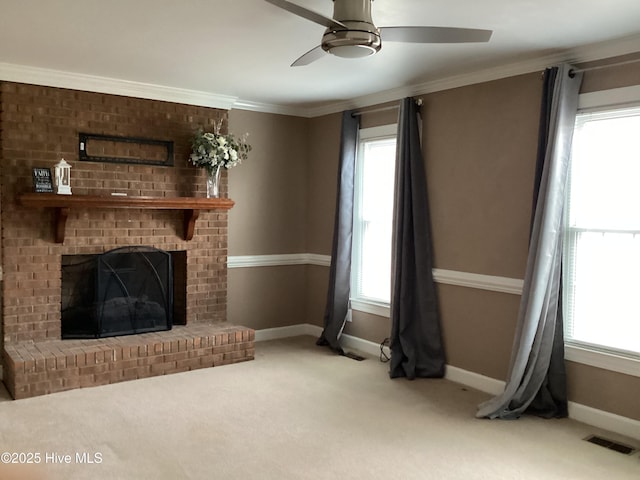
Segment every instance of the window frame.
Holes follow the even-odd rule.
[[[389,139],[393,138],[397,141],[397,124],[389,124],[385,125],[359,129],[356,158],[354,189],[354,205],[353,228],[351,267],[351,284],[350,305],[352,310],[354,310],[388,318],[390,317],[390,303],[377,301],[368,298],[355,295],[356,289],[356,273],[360,268],[359,246],[363,236],[363,232],[358,218],[358,214],[360,207],[360,198],[359,193],[362,189],[362,176],[359,174],[362,169],[363,155],[363,144],[368,141]]]
[[[565,339],[565,359],[574,362],[633,376],[640,377],[640,355],[628,355],[621,351],[619,352],[608,348]],[[615,110],[629,107],[640,106],[640,85],[632,86],[581,94],[579,98],[578,114],[591,112]],[[563,291],[563,304],[566,305],[568,292]],[[566,219],[563,226],[568,227]]]

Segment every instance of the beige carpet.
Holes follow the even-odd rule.
[[[12,402],[5,391],[0,392],[0,452],[20,452],[40,461],[39,470],[20,471],[18,478],[76,479],[522,479],[638,480],[640,476],[640,454],[628,456],[582,441],[589,433],[603,433],[571,420],[544,420],[527,416],[517,421],[475,420],[476,405],[489,396],[444,380],[389,380],[386,365],[371,357],[361,362],[331,354],[325,349],[316,347],[311,337],[257,343],[255,361],[239,364],[62,393]],[[6,465],[0,465],[0,479],[11,479]]]

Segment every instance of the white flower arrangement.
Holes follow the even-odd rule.
[[[199,129],[194,138],[192,144],[192,153],[189,159],[193,165],[207,169],[208,173],[212,174],[220,167],[227,169],[234,167],[248,158],[248,154],[251,150],[251,146],[247,142],[248,134],[244,134],[241,138],[237,138],[232,134],[223,135],[219,133],[222,125],[222,120],[215,125],[214,132],[205,132]]]

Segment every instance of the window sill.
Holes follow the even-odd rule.
[[[390,318],[390,305],[380,302],[375,302],[370,300],[358,299],[350,299],[351,309],[357,311],[371,314],[383,317]]]
[[[616,372],[637,377],[640,377],[640,359],[634,358],[598,351],[581,346],[571,345],[565,345],[565,358],[566,360]]]

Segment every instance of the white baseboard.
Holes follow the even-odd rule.
[[[568,402],[569,417],[577,421],[622,435],[633,439],[640,440],[640,421],[597,409],[573,402]]]
[[[380,344],[353,336],[344,334],[340,338],[341,344],[348,349],[351,348],[371,355],[377,357],[380,355]],[[385,351],[385,353],[390,354],[388,347]]]
[[[451,381],[462,384],[480,391],[494,395],[499,395],[504,391],[505,383],[504,381],[499,380],[453,366],[447,365],[445,378]]]
[[[640,440],[640,421],[618,415],[573,402],[569,402],[569,417],[577,421],[627,437]],[[502,393],[505,385],[504,381],[499,380],[453,366],[447,365],[445,379],[494,395]],[[298,325],[260,330],[256,330],[256,341],[260,341],[284,338],[295,336],[306,335],[318,337],[322,332],[322,328],[318,326],[309,324],[298,324]],[[349,335],[342,335],[341,340],[343,347],[350,348],[378,357],[380,353],[380,344]],[[389,350],[385,348],[385,353],[389,356]]]
[[[318,326],[309,324],[298,324],[290,326],[279,327],[257,330],[255,332],[255,341],[262,341],[286,338],[290,337],[306,335],[311,336],[319,336],[322,332],[322,328]]]

